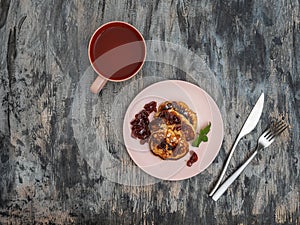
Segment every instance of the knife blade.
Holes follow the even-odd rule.
[[[250,133],[256,126],[261,116],[263,108],[264,102],[264,93],[262,93],[256,103],[244,124],[239,134],[236,139],[228,157],[226,161],[225,165],[219,178],[214,188],[210,193],[209,196],[212,196],[215,192],[219,186],[225,174],[227,168],[234,152],[237,145],[241,138]]]

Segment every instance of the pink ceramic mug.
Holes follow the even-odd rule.
[[[146,46],[144,38],[138,30],[133,26],[125,22],[118,21],[114,21],[105,24],[98,28],[91,37],[88,49],[89,60],[93,68],[98,75],[90,88],[91,92],[95,93],[99,93],[106,83],[107,81],[120,82],[129,79],[138,73],[143,66],[146,56]]]

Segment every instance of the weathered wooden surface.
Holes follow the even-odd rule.
[[[32,223],[57,224],[87,223],[110,224],[300,224],[300,201],[299,197],[300,175],[299,148],[300,88],[300,9],[299,1],[272,0],[268,1],[147,1],[39,1],[30,0],[17,1],[1,0],[0,7],[0,201],[0,224]],[[133,172],[141,176],[140,172],[128,156],[120,136],[122,127],[122,115],[127,103],[122,104],[121,92],[130,96],[162,77],[166,79],[183,79],[199,84],[215,97],[223,115],[225,130],[225,138],[220,152],[212,165],[199,175],[187,180],[175,182],[159,181],[146,176],[140,181],[135,177],[128,178],[122,172]],[[208,78],[202,73],[198,79],[181,70],[180,66],[148,61],[137,77],[127,82],[116,84],[108,83],[99,96],[93,96],[81,89],[88,68],[87,47],[90,36],[97,27],[111,20],[126,21],[136,26],[147,40],[167,41],[183,47],[204,58],[214,77]],[[230,166],[230,172],[244,161],[259,134],[267,125],[269,120],[282,115],[291,126],[276,143],[260,154],[218,202],[213,202],[208,193],[216,181],[231,146],[247,114],[262,91],[266,94],[265,108],[260,122],[254,132],[242,140]],[[96,160],[96,165],[91,165],[90,159],[108,155],[118,161],[124,170],[112,175],[103,169],[104,160]],[[97,127],[97,133],[87,135],[88,143],[100,143],[100,151],[84,149],[83,137],[88,127],[83,122],[82,133],[79,125],[86,119]],[[205,79],[212,79],[219,89],[211,88]],[[116,113],[115,106],[119,102],[122,107]],[[79,112],[80,102],[85,102],[81,109],[87,112]],[[85,94],[86,99],[81,99],[79,94]],[[81,119],[80,114],[87,116]]]

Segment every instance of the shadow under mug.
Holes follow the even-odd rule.
[[[146,56],[146,44],[144,39],[140,32],[133,26],[125,22],[117,21],[113,21],[103,25],[96,30],[92,36],[89,43],[88,52],[90,62],[93,68],[98,75],[97,77],[90,87],[91,92],[95,93],[99,93],[106,83],[107,81],[120,82],[129,79],[138,73],[143,66]]]

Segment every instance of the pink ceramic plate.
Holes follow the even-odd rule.
[[[130,156],[139,167],[147,173],[157,178],[165,180],[183,180],[194,176],[200,173],[210,165],[216,156],[222,143],[223,137],[223,122],[218,107],[211,97],[204,91],[196,85],[184,81],[174,80],[168,80],[166,81],[158,82],[146,88],[136,96],[129,106],[125,115],[123,127],[123,134],[125,145]],[[212,123],[211,130],[208,135],[209,142],[201,143],[198,148],[192,147],[190,144],[190,150],[196,151],[199,160],[190,167],[185,164],[190,157],[189,153],[181,159],[175,160],[163,160],[151,153],[148,144],[141,145],[138,139],[131,138],[131,128],[130,121],[132,121],[136,113],[142,110],[144,105],[152,101],[156,101],[158,105],[166,100],[177,101],[184,101],[197,115],[198,120],[197,131],[204,127],[210,122]]]

